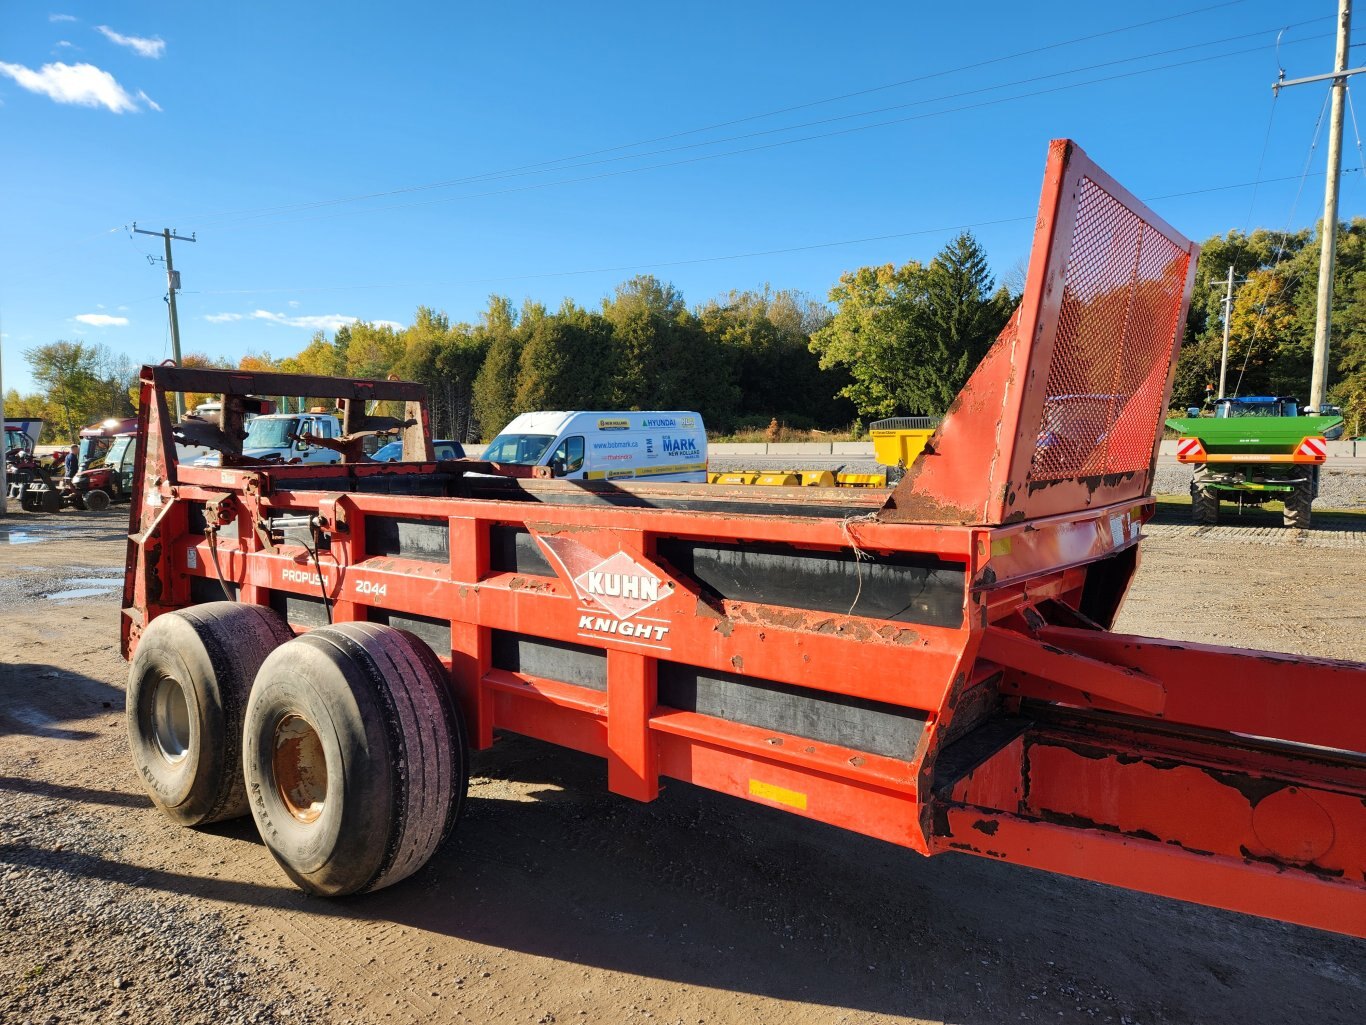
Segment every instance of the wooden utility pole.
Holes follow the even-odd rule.
[[[1224,320],[1219,382],[1217,398],[1222,399],[1226,397],[1226,381],[1229,350],[1231,319],[1233,306],[1234,267],[1231,263],[1228,269],[1226,296],[1224,302]]]
[[[1366,71],[1366,67],[1347,69],[1350,42],[1351,0],[1339,0],[1338,21],[1334,72],[1287,81],[1282,76],[1273,87],[1273,91],[1289,86],[1332,79],[1332,96],[1324,209],[1320,238],[1321,246],[1309,410],[1318,411],[1324,403],[1326,390],[1338,214],[1338,204],[1346,83],[1347,77]]]
[[[168,300],[173,359],[176,365],[180,366],[182,362],[176,301],[176,294],[180,286],[179,277],[173,266],[171,241],[176,240],[186,242],[196,242],[195,232],[188,238],[175,234],[174,229],[164,229],[160,232],[139,229],[134,221],[132,230],[136,233],[161,236],[164,240],[165,248],[165,261],[168,285]],[[178,420],[184,415],[183,396],[181,392],[175,392],[176,419]]]

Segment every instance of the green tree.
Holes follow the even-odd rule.
[[[603,300],[603,315],[612,325],[616,368],[613,405],[628,409],[667,408],[675,404],[674,395],[678,392],[677,377],[680,371],[679,321],[689,315],[682,296],[672,285],[644,274],[617,286],[613,298]]]
[[[1222,304],[1228,266],[1234,266],[1236,286],[1230,333],[1230,353],[1227,388],[1230,395],[1270,393],[1309,398],[1318,285],[1319,229],[1285,233],[1258,229],[1247,236],[1235,231],[1205,240],[1174,387],[1173,404],[1180,407],[1201,403],[1207,385],[1217,381],[1222,340]],[[1359,432],[1366,417],[1366,320],[1361,301],[1366,295],[1366,219],[1354,218],[1350,224],[1338,224],[1332,327],[1329,350],[1328,399],[1342,406],[1351,432]]]
[[[603,301],[603,315],[611,324],[616,371],[611,392],[614,406],[625,409],[691,409],[699,411],[709,426],[720,427],[731,421],[739,399],[731,353],[705,330],[699,317],[687,309],[681,294],[673,285],[647,275],[635,277],[618,286],[613,297]]]
[[[1223,329],[1223,307],[1227,270],[1232,265],[1236,282],[1243,282],[1256,271],[1270,269],[1306,250],[1314,235],[1308,231],[1286,233],[1257,229],[1249,235],[1236,230],[1205,240],[1197,268],[1181,355],[1177,366],[1173,390],[1173,405],[1182,408],[1203,403],[1207,388],[1218,381]],[[1239,359],[1230,356],[1229,391],[1234,391],[1243,366],[1243,360],[1261,349],[1265,355],[1270,349],[1264,336],[1255,340],[1250,336],[1242,339],[1231,338],[1231,347],[1241,346]],[[1259,364],[1251,368],[1255,378]]]
[[[555,315],[542,318],[532,326],[520,355],[515,405],[518,412],[542,409],[595,409],[609,404],[613,385],[613,328],[611,322],[599,314],[587,312],[567,300]]]
[[[452,326],[447,315],[426,307],[419,307],[410,326],[402,334],[406,352],[393,370],[398,376],[426,384],[429,392],[432,429],[437,437],[449,437],[461,441],[473,440],[473,385],[488,345],[485,335],[464,324]]]
[[[844,275],[829,295],[838,308],[830,323],[813,334],[810,347],[819,354],[821,368],[845,367],[853,380],[841,390],[864,417],[943,413],[1009,318],[1016,300],[1005,288],[996,288],[981,248],[966,232],[948,244],[928,267],[912,261],[902,266],[866,267]]]
[[[346,373],[351,377],[371,379],[383,379],[393,370],[404,354],[404,341],[391,325],[377,325],[365,322],[357,322],[349,327],[345,355]]]
[[[313,335],[308,345],[296,355],[279,361],[278,368],[285,373],[307,374],[317,376],[343,376],[346,371],[345,351],[327,338],[324,332],[320,330]],[[337,332],[338,336],[346,328]]]
[[[741,422],[749,426],[766,425],[773,417],[796,427],[826,427],[847,423],[854,414],[853,405],[837,394],[850,380],[841,368],[824,372],[810,346],[810,335],[831,319],[827,308],[794,291],[776,291],[766,285],[759,291],[733,291],[703,305],[698,314],[703,328],[726,355],[733,371]]]
[[[490,295],[489,305],[475,334],[486,347],[483,361],[473,383],[472,405],[479,435],[486,440],[490,439],[508,423],[515,414],[519,366],[523,340],[517,317],[508,299]],[[523,323],[530,322],[534,324],[544,312],[533,307],[524,311]]]
[[[99,354],[94,347],[81,342],[62,340],[24,350],[24,355],[31,368],[34,379],[45,390],[49,415],[56,421],[53,425],[55,434],[63,441],[75,441],[80,429],[94,419],[103,397],[99,373]]]

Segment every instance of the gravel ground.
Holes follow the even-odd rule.
[[[410,880],[380,893],[331,902],[303,896],[282,876],[247,819],[199,830],[176,829],[157,813],[129,766],[122,715],[126,667],[117,654],[118,584],[124,556],[122,515],[16,516],[0,525],[0,1020],[0,1024],[250,1022],[531,1025],[585,1022],[695,1025],[1051,1022],[1060,1025],[1359,1025],[1366,1002],[1366,945],[1361,941],[961,856],[924,859],[899,848],[681,784],[671,784],[646,806],[606,793],[601,761],[512,736],[476,757],[468,810],[450,843]],[[1366,529],[1344,516],[1345,528],[1189,528],[1165,508],[1144,543],[1143,564],[1117,628],[1137,633],[1366,659],[1358,559],[1342,557],[1339,534],[1360,549]],[[1303,605],[1305,580],[1313,580],[1314,611]]]
[[[85,809],[82,798],[115,799],[116,804],[143,804],[135,795],[83,793],[66,785],[28,792],[6,784],[5,807],[0,816],[0,892],[4,894],[0,940],[0,964],[8,969],[0,979],[0,1021],[17,1023],[120,1021],[190,1025],[229,1023],[319,1023],[328,1019],[272,982],[265,962],[241,947],[241,929],[247,917],[206,910],[195,899],[154,896],[148,890],[148,870],[125,857],[129,837]],[[4,781],[38,768],[35,760],[6,767]]]

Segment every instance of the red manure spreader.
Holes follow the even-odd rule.
[[[143,369],[122,624],[132,755],[151,795],[171,819],[189,826],[250,812],[281,868],[306,891],[330,896],[380,888],[419,869],[457,823],[470,756],[507,730],[605,758],[611,791],[647,802],[677,779],[934,855],[957,851],[1366,938],[1366,665],[1117,634],[1110,630],[1135,570],[1198,251],[1065,139],[1051,143],[1025,293],[1015,315],[893,491],[563,481],[476,460],[435,461],[421,385],[152,366]],[[343,411],[340,464],[250,466],[241,456],[242,421],[252,394],[335,397]],[[178,465],[168,398],[174,391],[222,394],[221,467]],[[403,462],[370,463],[359,442],[378,431],[402,437]]]

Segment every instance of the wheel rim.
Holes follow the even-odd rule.
[[[292,817],[303,823],[312,823],[323,813],[327,792],[327,762],[320,737],[311,724],[301,716],[291,713],[280,720],[274,731],[273,773],[279,795]]]
[[[184,692],[179,682],[168,676],[160,676],[153,691],[151,708],[152,732],[159,750],[164,759],[173,764],[181,761],[187,756],[190,745],[190,714]]]

